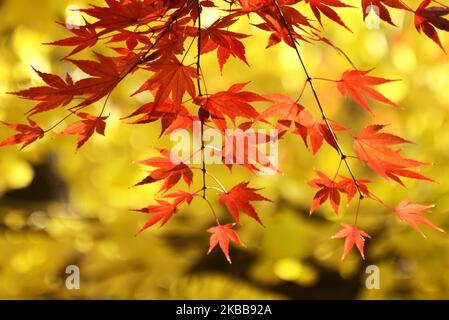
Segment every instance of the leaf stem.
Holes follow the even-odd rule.
[[[354,225],[357,226],[359,213],[360,209],[360,204],[362,199],[360,198],[359,198],[356,211],[355,220]]]
[[[57,127],[67,119],[73,115],[77,113],[76,112],[82,109],[87,106],[82,106],[80,107],[76,107],[78,108],[74,111],[73,112],[70,108],[68,111],[69,111],[69,114],[68,114],[57,122],[57,123],[51,126],[51,127],[44,131],[44,133],[47,133],[51,131]]]
[[[338,166],[338,167],[334,176],[332,180],[334,182],[338,175],[341,167],[342,161],[342,159],[340,159]]]
[[[326,78],[314,77],[313,80],[318,80],[330,82],[339,82],[336,80],[328,79]]]
[[[222,192],[227,193],[227,191],[223,184],[219,181],[219,179],[214,176],[214,175],[207,171],[206,170],[206,175],[207,175],[215,181],[220,187],[222,191]]]
[[[206,189],[209,189],[218,191],[219,193],[223,193],[223,190],[219,188],[212,186],[206,186]]]
[[[213,214],[215,218],[217,225],[220,226],[221,224],[219,220],[215,210],[211,203],[207,198],[203,198],[206,203],[207,203]]]
[[[220,192],[225,193],[227,193],[227,191],[223,184],[222,184],[218,178],[213,175],[213,174],[206,170],[205,174],[215,181],[219,187],[220,188]],[[190,167],[190,169],[196,170],[203,171],[202,167]],[[203,190],[202,188],[201,190]]]

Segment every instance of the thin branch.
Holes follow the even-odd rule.
[[[347,157],[339,143],[336,135],[330,124],[320,100],[318,96],[317,91],[313,82],[313,78],[311,77],[309,72],[306,66],[303,58],[299,50],[296,42],[294,38],[291,30],[277,1],[278,0],[272,0],[278,12],[283,24],[287,30],[289,37],[293,44],[293,47],[297,55],[307,79],[307,81],[309,84],[323,119],[331,135],[333,141],[336,147],[337,151],[348,170],[351,176],[358,191],[360,200],[364,199],[364,196],[356,179],[352,169],[347,160]]]
[[[98,118],[102,117],[106,109],[107,104],[112,93],[112,92],[113,91],[109,92],[105,100],[99,116]]]
[[[51,131],[57,127],[67,119],[73,115],[80,110],[88,106],[78,106],[75,111],[73,111],[70,109],[68,110],[69,112],[70,113],[61,119],[55,124],[51,126],[51,127],[44,131],[44,133],[47,133]]]
[[[198,96],[202,97],[201,82],[201,78],[200,80],[201,72],[201,49],[202,41],[201,22],[202,24],[201,17],[201,6],[199,0],[197,0],[197,12],[198,18],[197,16],[198,22],[198,26],[197,30],[198,34],[197,49],[197,80]]]
[[[197,84],[198,96],[200,97],[202,96],[201,83],[201,47],[202,43],[201,20],[201,9],[200,0],[196,0],[197,7],[198,23],[197,32],[198,30],[197,53]],[[206,175],[207,175],[205,159],[205,152],[204,129],[204,120],[200,118],[201,122],[201,155],[202,169],[201,167],[202,173],[203,193],[203,197],[207,202],[206,193],[207,188],[206,185]]]
[[[195,35],[192,39],[192,40],[189,45],[181,61],[181,63],[184,63],[184,61],[186,58],[191,49],[196,38],[196,37]]]

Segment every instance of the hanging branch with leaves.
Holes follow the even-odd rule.
[[[344,196],[349,204],[357,196],[358,202],[353,224],[345,224],[332,238],[345,238],[343,258],[355,245],[364,259],[364,241],[370,235],[357,227],[362,203],[368,200],[374,201],[421,233],[418,223],[442,231],[423,215],[431,206],[402,201],[395,207],[386,204],[369,190],[370,181],[356,177],[354,168],[357,160],[385,179],[405,186],[403,178],[433,181],[417,170],[426,163],[403,157],[397,146],[411,142],[386,131],[384,124],[371,124],[355,135],[343,125],[328,117],[316,86],[317,81],[332,82],[343,96],[347,95],[369,113],[373,113],[372,102],[398,107],[374,87],[394,81],[371,75],[374,70],[359,70],[343,50],[321,35],[323,18],[351,31],[336,11],[353,10],[353,6],[338,0],[124,0],[107,0],[105,6],[93,6],[79,11],[85,17],[83,26],[65,26],[73,36],[49,44],[73,48],[64,59],[88,76],[75,82],[70,74],[63,77],[34,69],[45,84],[16,92],[11,94],[37,102],[26,114],[26,124],[3,123],[18,133],[0,142],[0,146],[21,144],[23,148],[57,130],[73,117],[79,118],[59,131],[55,136],[78,135],[77,149],[81,148],[94,134],[104,135],[106,131],[108,102],[112,91],[129,75],[135,73],[146,74],[147,79],[132,95],[148,92],[154,98],[123,119],[134,124],[161,123],[161,136],[166,136],[180,129],[193,131],[195,122],[200,122],[201,166],[195,166],[187,159],[174,159],[171,150],[159,149],[160,155],[139,162],[153,169],[137,186],[162,182],[154,203],[137,211],[150,215],[139,233],[159,223],[163,226],[195,198],[201,199],[212,214],[216,224],[207,230],[211,234],[209,253],[218,245],[230,263],[229,243],[245,246],[234,229],[244,213],[263,225],[253,202],[270,201],[247,182],[240,182],[228,189],[206,166],[206,143],[204,133],[206,128],[214,128],[221,132],[223,141],[233,141],[237,137],[227,134],[227,129],[238,129],[244,140],[243,160],[223,150],[213,150],[222,159],[231,157],[232,163],[225,163],[230,170],[234,165],[242,166],[254,173],[268,168],[277,170],[272,163],[259,153],[250,157],[249,137],[258,124],[268,125],[278,130],[278,137],[267,135],[255,143],[255,147],[288,134],[298,135],[315,156],[325,144],[336,150],[337,171],[329,175],[321,171],[308,184],[317,191],[312,201],[310,215],[328,200],[337,216]],[[237,83],[220,92],[209,93],[201,64],[203,55],[216,52],[220,74],[224,72],[227,61],[233,56],[249,66],[243,41],[250,36],[232,30],[238,20],[246,20],[269,35],[267,48],[283,43],[295,50],[300,70],[299,77],[305,77],[304,86],[298,90],[299,97],[295,99],[285,94],[260,94],[247,90],[248,83]],[[449,6],[437,1],[423,0],[415,10],[400,0],[360,0],[364,20],[370,9],[382,20],[394,27],[389,10],[401,10],[413,16],[416,30],[423,33],[445,51],[437,30],[449,31]],[[299,47],[299,42],[324,43],[348,60],[353,69],[343,71],[339,80],[311,76]],[[32,118],[57,109],[65,109],[68,115],[45,130]],[[94,51],[95,60],[77,60],[72,57],[93,47],[107,46],[114,52],[109,56]],[[310,111],[300,103],[307,86],[310,90],[322,119],[315,119]],[[231,223],[222,224],[217,207],[207,196],[210,191],[219,192],[218,205],[227,209]],[[354,156],[344,150],[338,139],[341,134],[348,134],[353,140]],[[202,14],[205,9],[218,11],[222,14],[207,27],[202,22]],[[190,192],[196,173],[200,173],[201,189]],[[189,190],[171,191],[183,179]],[[84,109],[98,107],[100,111],[94,114]],[[314,21],[305,15],[306,8],[312,12]],[[262,22],[253,24],[253,17]],[[192,51],[196,42],[196,54]]]

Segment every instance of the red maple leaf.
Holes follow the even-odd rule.
[[[43,86],[35,87],[17,92],[10,93],[26,99],[40,101],[37,105],[28,112],[30,116],[38,113],[48,111],[68,104],[73,100],[75,92],[73,92],[74,86],[73,80],[68,73],[65,80],[56,75],[41,72],[33,68],[33,69],[48,86]]]
[[[354,179],[342,176],[339,177],[342,179],[338,182],[339,188],[345,192],[347,196],[347,202],[350,203],[353,198],[356,194],[358,190],[357,187],[359,188],[363,196],[371,198],[372,196],[369,190],[368,191],[367,183],[369,183],[372,181],[361,179],[363,180],[357,179],[355,183]],[[357,185],[356,184],[357,181]]]
[[[388,177],[395,181],[403,186],[405,186],[404,182],[399,178],[402,177],[416,179],[429,181],[431,182],[435,182],[434,180],[421,174],[410,169],[404,168],[404,167],[391,164],[385,164],[385,172]],[[429,163],[420,163],[424,165]]]
[[[269,42],[267,48],[272,46],[282,41],[294,48],[294,45],[291,38],[298,40],[302,40],[307,42],[307,40],[295,31],[295,27],[303,31],[305,27],[318,30],[309,23],[310,20],[304,16],[301,12],[290,6],[288,6],[300,1],[277,1],[277,6],[270,0],[266,1],[266,6],[265,10],[260,10],[256,13],[266,22],[255,25],[261,29],[272,33],[269,39]],[[282,19],[281,18],[276,7],[282,12]],[[282,20],[285,20],[286,24],[289,26],[287,30]]]
[[[273,117],[278,117],[276,127],[279,131],[279,137],[283,136],[291,125],[294,122],[296,129],[291,133],[300,135],[307,147],[309,145],[308,140],[310,140],[313,155],[315,155],[320,149],[324,141],[334,148],[337,148],[334,137],[328,128],[327,124],[318,122],[313,118],[312,114],[296,101],[289,96],[280,94],[263,95],[274,104],[259,115],[258,120],[265,121],[265,119]],[[345,127],[331,120],[330,125],[334,132],[347,130]]]
[[[164,33],[160,33],[158,37],[156,37],[157,44],[148,45],[148,49],[155,48],[155,51],[147,57],[149,58],[144,61],[152,61],[159,57],[170,55],[180,55],[185,53],[185,42],[188,36],[194,37],[197,36],[197,30],[188,27],[188,23],[195,20],[190,16],[179,18],[173,20],[167,20],[165,24],[155,28],[156,30],[164,32],[164,28],[170,25],[170,29]],[[196,9],[194,3],[190,2],[184,2],[184,4],[190,4],[190,9],[194,9],[191,13],[196,16]],[[175,11],[171,19],[180,12],[187,13],[187,10],[183,10],[179,11]],[[147,31],[151,31],[151,29]]]
[[[344,24],[339,15],[330,7],[337,7],[342,8],[344,7],[351,8],[353,7],[344,3],[339,0],[304,0],[311,5],[310,6],[315,16],[321,25],[321,16],[320,12],[322,13],[330,19],[344,27],[349,31],[352,31]]]
[[[414,21],[415,27],[418,32],[423,32],[438,45],[445,52],[446,52],[441,42],[437,32],[435,28],[446,31],[449,31],[449,20],[444,19],[443,16],[449,14],[449,7],[445,6],[437,7],[438,6],[428,7],[433,2],[430,0],[423,0],[415,12]]]
[[[219,245],[228,262],[232,263],[229,253],[229,240],[243,247],[246,247],[241,241],[237,233],[233,230],[234,224],[227,224],[225,225],[221,225],[214,227],[208,229],[208,232],[212,234],[210,238],[210,246],[208,252],[209,255],[213,249],[218,245]]]
[[[126,45],[129,50],[134,50],[137,46],[139,42],[145,45],[151,45],[152,43],[149,37],[143,32],[136,32],[125,30],[120,30],[118,34],[114,34],[108,43],[112,43],[125,41]]]
[[[238,21],[227,16],[216,21],[206,29],[202,30],[202,35],[203,39],[201,47],[201,55],[212,51],[217,50],[217,55],[221,73],[225,64],[231,55],[234,57],[238,58],[248,65],[248,63],[245,54],[245,48],[243,44],[240,40],[249,36],[247,35],[234,32],[228,30],[229,26]]]
[[[308,182],[309,186],[315,189],[320,189],[315,195],[310,209],[308,214],[311,214],[328,199],[330,202],[335,213],[338,215],[338,213],[340,202],[340,192],[345,191],[336,181],[331,179],[321,171],[316,171],[319,177],[318,179],[314,179]]]
[[[309,129],[314,126],[315,122],[312,115],[306,110],[304,106],[300,104],[289,96],[282,94],[269,94],[263,96],[272,102],[272,105],[259,115],[258,120],[265,122],[269,118],[277,117],[276,129],[279,131],[278,134],[281,138],[291,126],[293,122],[296,126],[296,130],[292,132],[301,136],[306,146],[308,145],[307,138],[310,132]]]
[[[136,185],[137,186],[153,183],[159,181],[164,180],[164,183],[161,188],[159,192],[165,192],[172,188],[182,177],[189,187],[192,182],[193,176],[193,171],[184,163],[179,159],[173,157],[175,156],[171,154],[170,150],[164,149],[160,150],[160,152],[164,157],[155,157],[142,161],[138,162],[148,166],[157,168],[155,171],[151,171],[150,175]]]
[[[225,116],[229,117],[234,124],[237,117],[243,117],[249,120],[253,119],[254,120],[258,118],[259,114],[256,110],[250,103],[255,102],[263,102],[268,100],[260,95],[252,92],[241,90],[249,83],[241,83],[233,85],[226,91],[216,93],[209,96],[199,97],[195,98],[195,103],[201,106],[201,108],[209,113],[213,121],[223,133],[227,127],[226,125]]]
[[[372,86],[391,82],[396,80],[392,80],[366,75],[374,69],[370,70],[363,71],[355,70],[351,70],[344,72],[341,79],[337,82],[340,93],[344,96],[348,93],[355,101],[368,111],[372,113],[371,107],[365,97],[367,97],[398,108],[399,106],[371,87]]]
[[[240,223],[240,211],[246,214],[254,219],[263,225],[254,207],[251,203],[253,201],[271,201],[255,192],[261,189],[248,188],[248,182],[243,182],[233,187],[229,192],[221,194],[219,199],[219,203],[225,205],[230,213],[232,215],[236,222]]]
[[[76,112],[75,114],[82,119],[70,125],[64,130],[58,134],[58,136],[71,135],[78,135],[77,149],[79,149],[90,139],[92,135],[96,132],[101,135],[105,136],[106,120],[109,116],[100,117],[94,116],[86,113],[80,112]]]
[[[339,124],[335,122],[330,122],[329,124],[335,134],[333,135],[330,131],[326,123],[317,122],[312,115],[308,110],[304,109],[298,115],[295,121],[296,130],[292,132],[301,136],[307,147],[308,145],[307,138],[309,137],[310,142],[312,150],[312,154],[315,155],[320,149],[325,141],[331,146],[337,150],[337,146],[335,140],[337,137],[334,132],[340,131],[344,131],[348,129]]]
[[[268,1],[266,0],[238,0],[239,5],[240,3],[242,13],[245,14],[246,14],[250,12],[256,12],[260,10],[265,6],[267,5]]]
[[[135,211],[152,214],[152,217],[148,219],[144,226],[137,232],[140,233],[149,228],[155,224],[160,221],[162,222],[160,227],[164,226],[172,217],[178,210],[178,204],[172,204],[166,201],[161,200],[157,200],[158,205],[152,205],[142,209],[137,210]]]
[[[154,20],[158,19],[166,8],[165,7],[164,2],[162,2],[163,6],[157,1],[134,1],[112,0],[106,0],[107,7],[101,7],[92,5],[92,8],[86,9],[81,9],[80,11],[99,20],[92,25],[96,28],[101,28],[108,32],[119,30],[135,25],[144,25]]]
[[[0,142],[0,147],[12,145],[19,144],[23,143],[21,149],[25,148],[25,147],[39,139],[43,137],[45,133],[36,122],[28,118],[29,125],[23,124],[12,124],[1,121],[0,122],[10,128],[19,132],[19,133]]]
[[[365,259],[364,252],[364,248],[365,238],[370,238],[369,234],[364,231],[357,228],[357,227],[346,224],[340,224],[344,227],[333,236],[332,235],[331,239],[341,238],[345,238],[344,250],[343,251],[342,259],[344,259],[350,251],[355,244],[363,259]]]
[[[138,119],[130,123],[132,124],[145,124],[160,120],[162,125],[161,135],[170,133],[177,129],[192,129],[192,122],[196,120],[184,104],[176,105],[172,100],[168,98],[161,104],[157,105],[153,102],[148,103],[143,105],[130,115],[122,119],[133,118],[131,117],[142,116]]]
[[[255,25],[257,27],[265,31],[271,32],[271,33],[266,49],[277,44],[282,41],[283,41],[290,46],[295,47],[291,39],[290,34],[292,35],[293,39],[298,40],[306,40],[302,36],[297,33],[291,27],[288,31],[284,25],[280,20],[280,19],[277,15],[274,17],[268,14],[259,13],[259,16],[266,22]]]
[[[273,104],[258,116],[258,120],[264,120],[268,118],[277,117],[282,123],[286,123],[287,121],[292,122],[296,120],[300,112],[304,110],[304,106],[301,105],[296,101],[289,96],[284,94],[269,94],[263,96]]]
[[[312,29],[318,30],[313,25],[308,22],[312,20],[310,19],[305,16],[299,11],[293,7],[289,6],[294,4],[291,0],[285,0],[287,1],[283,1],[279,2],[281,11],[282,11],[284,17],[287,22],[287,24],[297,27],[299,29],[304,30],[303,26],[304,27],[308,27]],[[293,2],[299,2],[301,1],[295,0]],[[267,0],[271,2],[273,1]],[[284,2],[284,4],[281,3]]]
[[[66,58],[71,56],[89,47],[93,47],[97,43],[98,39],[103,33],[97,34],[95,27],[84,19],[85,25],[83,26],[75,26],[67,29],[72,32],[74,36],[64,39],[45,44],[60,46],[72,46],[76,47],[66,56]],[[64,22],[60,24],[65,26]]]
[[[149,79],[145,83],[137,92],[138,93],[147,90],[152,90],[158,88],[154,101],[155,105],[160,105],[171,95],[173,102],[179,106],[182,102],[183,97],[186,91],[192,98],[196,96],[195,87],[193,80],[197,78],[197,70],[193,67],[184,65],[175,55],[166,55],[158,60],[149,64],[147,68],[156,73]]]
[[[403,200],[398,204],[396,208],[393,209],[393,213],[400,219],[408,224],[424,237],[426,237],[422,231],[419,228],[417,224],[418,223],[428,226],[441,232],[445,231],[434,224],[428,219],[419,214],[424,213],[434,207],[433,205],[412,204],[409,200]]]
[[[164,198],[174,198],[174,204],[178,206],[183,203],[185,202],[188,204],[190,204],[193,200],[193,198],[197,195],[196,193],[192,193],[180,190],[176,192],[170,194],[164,195]]]
[[[309,180],[308,185],[315,189],[319,190],[315,195],[309,213],[311,214],[325,202],[329,199],[329,200],[334,211],[338,216],[341,198],[341,194],[346,194],[347,198],[348,205],[358,191],[358,187],[364,197],[371,197],[371,195],[366,184],[371,181],[365,180],[356,180],[357,184],[352,178],[342,177],[340,181],[336,181],[335,179],[330,179],[327,175],[320,171],[315,171],[320,178]]]
[[[354,149],[358,158],[363,161],[372,169],[386,179],[390,178],[402,184],[401,180],[397,176],[401,176],[424,180],[432,180],[428,178],[410,170],[410,168],[415,168],[426,164],[426,163],[402,157],[399,150],[393,150],[391,146],[412,142],[388,133],[380,132],[386,125],[370,125],[361,131],[354,139]]]
[[[84,106],[92,104],[110,93],[114,89],[121,79],[123,73],[129,72],[128,71],[130,61],[118,59],[119,58],[108,57],[95,52],[98,61],[84,60],[77,60],[67,59],[84,72],[93,77],[82,79],[76,82],[72,91],[72,95],[83,95],[87,97],[86,100],[79,104],[78,106]]]

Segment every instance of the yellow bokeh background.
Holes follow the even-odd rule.
[[[296,135],[281,141],[279,156],[281,174],[274,176],[249,175],[245,170],[235,169],[232,175],[222,167],[212,168],[227,187],[250,178],[252,186],[260,187],[273,202],[257,206],[266,229],[245,218],[238,233],[249,248],[243,250],[231,247],[234,264],[228,265],[218,250],[207,257],[208,241],[207,228],[213,225],[213,218],[205,205],[199,201],[182,211],[163,228],[154,228],[135,238],[135,233],[146,217],[128,210],[143,207],[152,202],[158,185],[129,188],[144,175],[144,168],[134,162],[156,154],[154,147],[169,146],[169,139],[159,139],[160,125],[132,126],[118,120],[147,101],[148,96],[128,97],[146,79],[144,74],[130,77],[115,90],[108,104],[109,117],[105,137],[95,136],[79,152],[75,152],[75,137],[54,138],[48,137],[20,151],[15,147],[0,148],[0,298],[125,299],[260,299],[337,298],[436,299],[449,298],[449,240],[446,234],[427,229],[425,239],[374,203],[364,202],[359,225],[374,236],[367,243],[367,261],[353,253],[341,261],[342,241],[328,239],[337,231],[339,222],[353,221],[354,206],[343,208],[341,216],[336,218],[327,203],[314,217],[308,217],[308,208],[315,192],[306,185],[316,169],[332,174],[338,165],[338,158],[333,149],[325,146],[314,158]],[[318,90],[328,114],[356,132],[370,123],[390,123],[389,130],[417,143],[406,147],[403,154],[434,164],[423,169],[422,173],[436,179],[438,184],[408,180],[407,189],[384,181],[354,161],[356,175],[374,180],[372,191],[392,206],[405,197],[421,203],[433,203],[437,207],[427,216],[448,231],[449,178],[449,58],[431,40],[415,32],[411,15],[392,10],[392,18],[399,27],[395,28],[382,22],[379,29],[369,29],[363,21],[360,9],[341,9],[341,16],[354,32],[350,33],[324,18],[325,35],[346,52],[360,69],[376,68],[373,75],[402,80],[382,86],[380,91],[403,108],[399,110],[374,103],[375,117],[371,116],[347,98],[342,97],[331,83],[317,83]],[[102,1],[2,0],[0,6],[0,121],[23,122],[24,114],[33,104],[5,93],[42,83],[31,67],[61,75],[74,70],[71,64],[61,61],[68,49],[41,45],[70,35],[54,21],[80,21],[70,8],[86,7],[89,2],[101,5]],[[215,53],[205,56],[203,66],[209,91],[224,90],[234,83],[251,81],[250,89],[260,93],[284,93],[296,97],[305,79],[293,50],[283,44],[265,50],[269,34],[249,25],[243,17],[237,29],[253,36],[244,40],[251,68],[232,58],[225,68],[223,75],[219,73]],[[343,58],[326,45],[301,44],[300,49],[313,76],[336,79],[350,66]],[[65,285],[67,265],[78,265],[81,273],[81,290],[68,290]],[[365,267],[371,264],[379,266],[381,289],[367,290]],[[35,117],[45,128],[62,118],[65,113],[57,111]],[[306,91],[301,103],[317,115],[311,92]],[[216,13],[206,9],[204,21],[213,21]],[[10,136],[11,130],[1,127],[0,140]],[[442,41],[449,49],[449,35],[440,33]],[[351,150],[348,139],[343,141],[344,149]],[[78,57],[92,58],[89,50]],[[310,10],[303,5],[305,15],[312,17]]]

